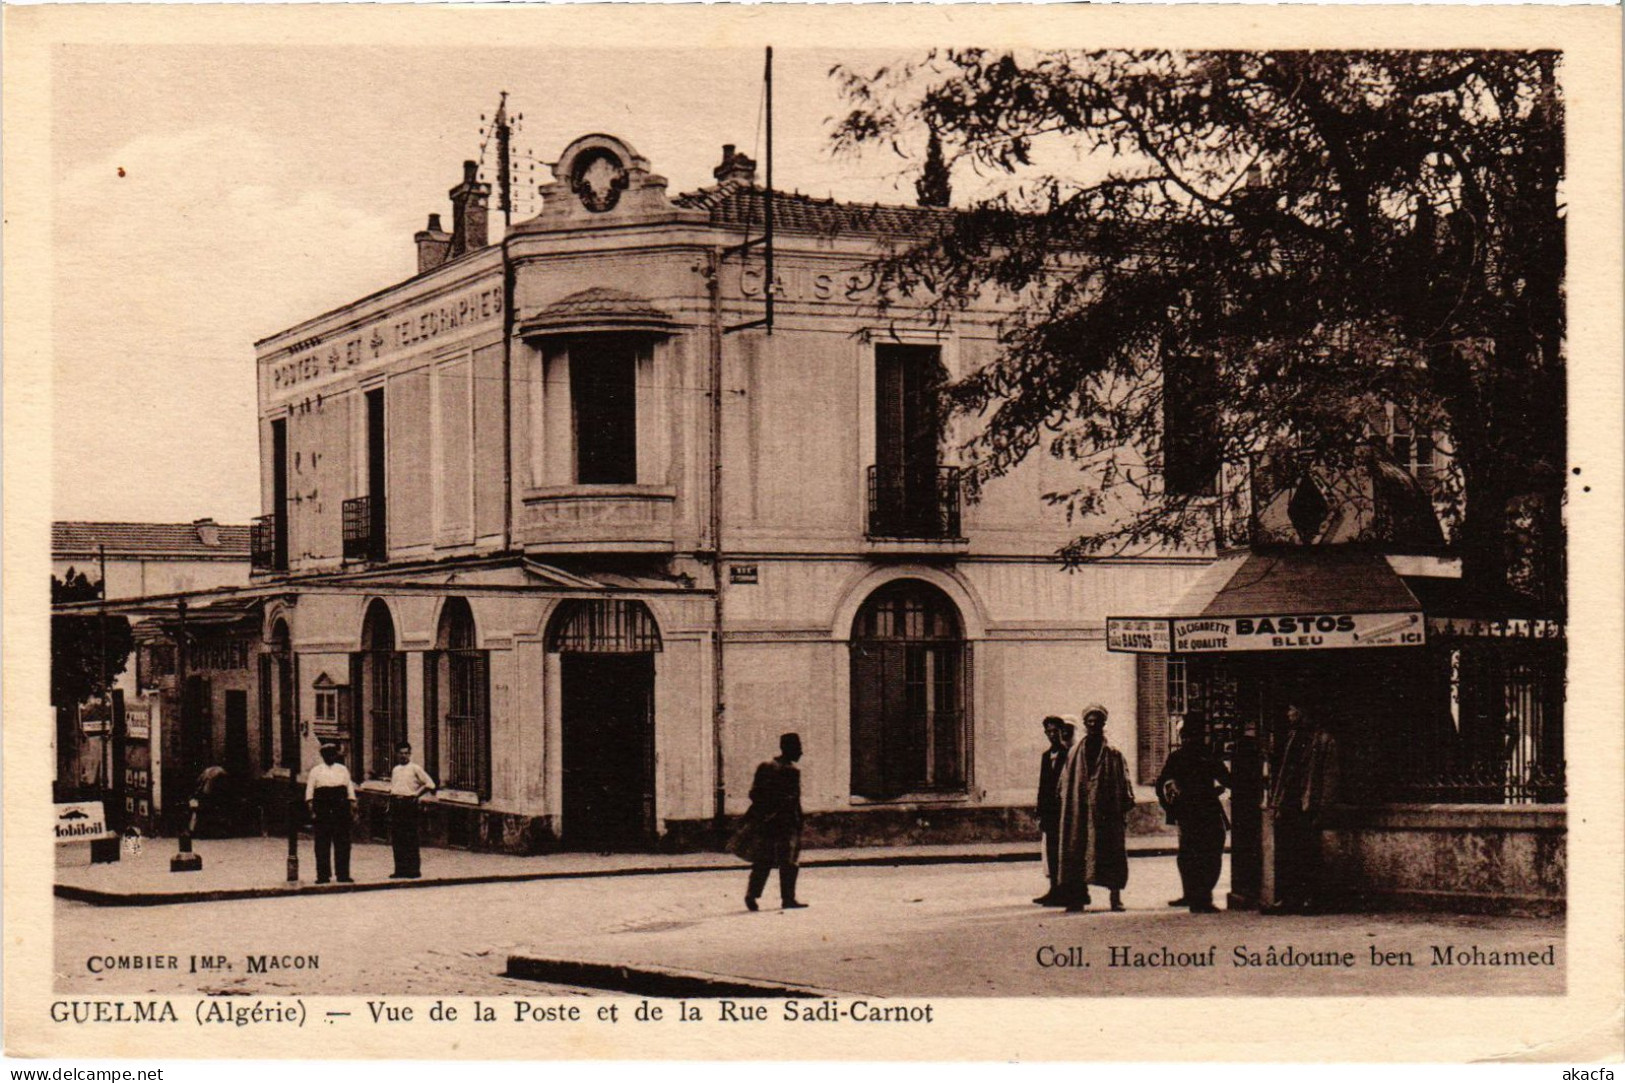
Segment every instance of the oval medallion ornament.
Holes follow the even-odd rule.
[[[623,162],[612,152],[601,147],[582,153],[574,162],[571,174],[571,187],[585,208],[594,213],[607,212],[615,207],[628,182],[627,172]]]

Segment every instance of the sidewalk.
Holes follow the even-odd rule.
[[[737,872],[744,866],[737,858],[725,853],[560,853],[528,857],[435,848],[423,850],[424,877],[416,880],[391,880],[392,849],[386,844],[355,843],[352,850],[353,884],[315,884],[315,857],[309,839],[300,839],[298,883],[286,880],[286,839],[256,838],[194,840],[193,849],[204,861],[200,872],[171,873],[168,862],[177,849],[174,839],[146,840],[140,854],[123,853],[118,863],[56,868],[55,896],[102,906],[146,906],[239,899],[411,889],[487,883],[725,871]],[[802,851],[802,867],[879,866],[1038,861],[1038,843],[1031,842],[819,849]],[[1127,840],[1131,856],[1165,856],[1176,851],[1173,835],[1130,836]]]

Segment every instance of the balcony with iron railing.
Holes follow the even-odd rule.
[[[369,495],[346,499],[342,506],[343,557],[347,561],[379,562],[386,559],[384,501],[382,497]]]
[[[918,467],[873,465],[868,468],[867,537],[873,541],[962,542],[961,529],[962,486],[960,468],[945,466]]]
[[[280,544],[280,517],[276,512],[256,517],[251,521],[250,540],[250,558],[252,572],[278,571],[286,569],[286,548]]]

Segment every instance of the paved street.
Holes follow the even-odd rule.
[[[68,900],[57,901],[57,985],[62,991],[87,993],[184,992],[283,994],[546,995],[570,990],[502,977],[510,954],[617,963],[795,984],[834,992],[900,995],[1220,995],[1541,994],[1562,992],[1566,961],[1562,920],[1411,915],[1268,918],[1242,911],[1199,918],[1163,905],[1178,890],[1172,857],[1134,859],[1125,913],[1063,914],[1028,902],[1043,885],[1035,863],[811,868],[802,875],[810,910],[780,912],[771,891],[761,914],[742,908],[743,870],[430,887],[417,890],[265,898],[142,907],[96,907]],[[1551,952],[1552,965],[1434,964],[1434,947],[1470,952]],[[90,971],[92,957],[175,956],[176,969]],[[1409,954],[1413,966],[1372,964],[1372,951]],[[230,969],[192,971],[193,956],[223,957]],[[1349,952],[1353,966],[1304,965]],[[1293,963],[1268,966],[1270,948]]]

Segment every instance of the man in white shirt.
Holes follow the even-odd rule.
[[[307,776],[306,801],[313,818],[316,854],[317,884],[326,884],[335,870],[340,883],[353,883],[350,873],[351,840],[350,835],[351,816],[356,800],[354,785],[346,766],[338,761],[338,748],[332,744],[323,744],[320,751],[322,763],[311,768]]]
[[[390,878],[417,878],[421,875],[418,816],[420,797],[437,789],[435,782],[422,768],[411,760],[411,744],[402,741],[396,748],[396,765],[392,770],[390,784],[390,819],[395,868]]]

